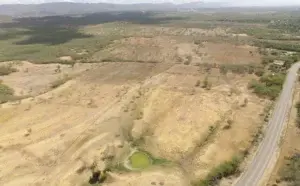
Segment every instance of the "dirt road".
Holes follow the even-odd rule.
[[[285,82],[283,88],[282,92],[276,105],[271,119],[270,120],[263,140],[260,145],[256,154],[252,161],[236,184],[233,185],[238,186],[256,186],[261,185],[265,175],[267,177],[268,170],[272,169],[274,165],[274,161],[276,158],[276,154],[279,149],[279,145],[281,138],[282,132],[285,126],[287,116],[291,108],[292,104],[293,91],[295,83],[297,79],[297,72],[300,67],[300,61],[291,67],[289,71]]]

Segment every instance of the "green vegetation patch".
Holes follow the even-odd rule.
[[[298,101],[295,107],[296,107],[297,111],[297,115],[296,124],[299,129],[300,127],[300,101]]]
[[[73,60],[81,62],[89,62],[89,57],[93,55],[96,52],[101,50],[115,40],[122,37],[112,35],[100,36],[95,36],[89,35],[81,37],[80,34],[84,36],[84,32],[73,33],[69,33],[66,31],[57,32],[50,30],[43,28],[42,30],[40,29],[35,30],[36,33],[33,33],[27,30],[13,30],[12,32],[8,29],[3,29],[0,33],[0,61],[22,60],[26,60],[30,61],[34,63],[66,63],[58,58],[64,56],[70,56]]]
[[[249,84],[249,88],[253,90],[253,92],[259,96],[269,98],[273,100],[278,96],[282,89],[283,84],[285,79],[285,74],[277,73],[279,74],[270,74],[262,76],[259,81],[255,80],[252,80]]]
[[[13,100],[15,100],[14,91],[13,89],[8,86],[4,84],[0,83],[0,104]]]
[[[289,51],[300,52],[300,44],[297,43],[299,42],[286,42],[270,41],[265,41],[257,40],[256,42],[255,40],[255,45],[264,48],[270,48],[280,50]]]
[[[288,182],[288,185],[291,186],[296,186],[300,185],[300,154],[296,154],[294,155],[288,159],[288,161],[281,172],[281,176],[280,174],[281,180]]]
[[[258,65],[248,64],[222,64],[220,67],[220,73],[221,73],[225,75],[229,72],[227,71],[229,71],[236,74],[244,74],[246,73],[251,74],[255,73],[256,75],[260,76],[261,72],[263,71],[263,67]]]
[[[239,166],[243,158],[242,158],[238,156],[234,156],[230,161],[226,161],[220,164],[211,170],[208,174],[205,179],[193,183],[194,186],[210,186],[217,185],[222,178],[230,176],[235,174],[239,172]]]
[[[152,161],[151,157],[147,156],[149,155],[145,153],[140,151],[137,151],[135,152],[129,157],[129,161],[132,168],[137,169],[143,169],[147,168],[152,165]]]

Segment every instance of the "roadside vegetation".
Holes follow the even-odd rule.
[[[287,162],[284,166],[280,173],[281,182],[282,181],[287,182],[288,186],[296,186],[300,185],[300,154],[297,154],[297,153],[292,156],[286,159],[287,161]]]
[[[281,91],[285,78],[285,74],[281,74],[277,73],[279,74],[267,74],[263,76],[258,80],[252,80],[249,84],[249,88],[253,90],[254,93],[261,97],[265,97],[270,99],[273,100],[278,96]]]
[[[226,177],[231,176],[239,172],[239,166],[243,158],[239,156],[234,156],[231,160],[227,161],[226,161],[215,167],[211,170],[205,178],[205,179],[193,183],[193,186],[212,186],[217,185],[220,181],[221,179]]]

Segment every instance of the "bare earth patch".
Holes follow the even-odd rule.
[[[107,63],[98,64],[76,64],[73,69],[69,66],[60,66],[61,72],[80,73],[75,79],[62,86],[35,97],[26,99],[15,105],[9,103],[2,105],[0,120],[0,143],[1,147],[0,164],[0,185],[38,184],[43,185],[80,185],[87,182],[92,173],[88,167],[95,166],[101,170],[108,166],[107,160],[120,161],[129,149],[129,142],[123,130],[127,129],[134,139],[144,138],[143,142],[139,143],[139,147],[149,152],[155,156],[167,159],[173,162],[175,166],[163,168],[154,167],[142,173],[119,173],[114,171],[109,174],[108,182],[102,185],[116,186],[120,185],[150,185],[155,184],[187,186],[192,179],[204,177],[208,170],[248,147],[253,134],[260,125],[260,121],[256,119],[264,108],[265,102],[252,95],[247,89],[247,85],[250,75],[240,76],[232,74],[221,76],[216,73],[204,74],[199,66],[175,65],[171,63]],[[3,78],[8,84],[15,88],[26,91],[25,82],[34,87],[35,90],[40,91],[39,87],[48,83],[43,77],[53,78],[57,77],[57,65],[34,65],[30,63],[24,62],[18,67],[20,71]],[[202,83],[206,76],[212,84],[211,90],[194,86],[198,79]],[[245,97],[250,101],[246,107],[241,107]],[[227,120],[234,120],[230,128],[224,129],[228,124]],[[20,75],[25,79],[20,82]],[[211,134],[212,127],[216,131]]]
[[[230,64],[251,64],[260,63],[261,57],[256,48],[248,45],[235,45],[228,43],[218,43],[204,42],[194,43],[169,36],[157,36],[152,38],[142,37],[131,37],[119,40],[117,40],[103,50],[95,53],[90,60],[95,61],[108,61],[113,62],[113,61],[136,62],[153,62],[182,63],[191,64],[189,63]]]
[[[49,90],[49,86],[51,83],[59,78],[61,78],[65,75],[71,75],[69,76],[75,75],[84,71],[91,68],[93,64],[76,64],[72,69],[70,65],[54,64],[45,64],[43,65],[35,64],[25,61],[19,62],[9,62],[15,64],[12,66],[18,70],[18,71],[8,76],[1,77],[4,83],[11,87],[15,90],[15,94],[20,96],[27,95],[37,95],[45,92]]]
[[[72,61],[72,57],[70,56],[63,56],[58,58],[62,61]]]

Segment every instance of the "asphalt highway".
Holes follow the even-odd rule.
[[[257,152],[249,165],[241,176],[239,180],[233,186],[260,186],[262,182],[261,182],[265,177],[268,171],[273,168],[274,160],[279,149],[279,144],[281,139],[282,133],[285,127],[286,122],[288,118],[287,117],[291,109],[294,89],[297,79],[297,73],[300,66],[300,62],[297,62],[289,69],[282,91],[278,100],[275,106],[272,116],[269,121],[264,137],[258,148]]]

